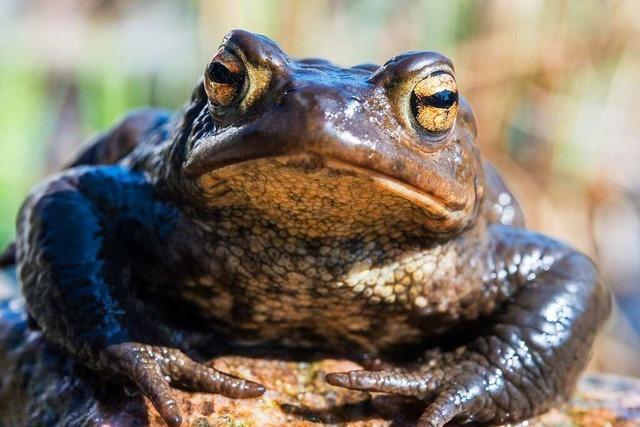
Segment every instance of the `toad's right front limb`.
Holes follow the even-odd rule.
[[[19,276],[29,312],[48,339],[76,357],[91,368],[109,372],[119,378],[133,382],[151,401],[168,424],[174,426],[181,424],[181,416],[171,389],[172,384],[199,391],[219,393],[232,397],[252,397],[261,395],[265,390],[261,385],[231,376],[194,361],[176,348],[169,334],[145,319],[141,307],[131,296],[134,287],[132,249],[141,250],[160,244],[179,214],[171,205],[157,200],[151,187],[143,176],[118,166],[72,168],[33,191],[23,206],[19,215],[17,248]]]
[[[379,371],[364,370],[329,374],[327,378],[330,384],[359,390],[391,393],[417,398],[428,403],[417,424],[422,427],[441,427],[450,422],[497,425],[522,421],[539,414],[569,398],[581,371],[585,368],[596,333],[610,313],[610,295],[601,283],[594,265],[586,256],[559,242],[523,229],[494,225],[490,231],[494,243],[490,256],[488,274],[482,278],[502,290],[507,298],[495,312],[478,321],[480,329],[461,338],[463,342],[452,348],[432,349],[425,353],[425,358],[408,369],[386,367]]]

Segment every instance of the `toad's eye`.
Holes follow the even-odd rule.
[[[416,84],[411,95],[411,110],[416,120],[425,131],[435,136],[439,136],[449,131],[453,125],[458,111],[458,93],[455,80],[451,74],[440,71],[431,74]]]
[[[241,60],[227,49],[221,48],[208,65],[204,74],[204,84],[207,95],[213,107],[226,107],[241,99],[244,91],[246,76],[246,70]]]

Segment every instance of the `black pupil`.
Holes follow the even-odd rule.
[[[443,90],[441,91],[422,99],[422,101],[426,104],[437,108],[441,108],[445,109],[450,107],[455,104],[458,100],[458,94],[459,93],[447,90]]]
[[[223,84],[232,84],[241,83],[243,79],[243,75],[239,73],[233,73],[226,67],[222,63],[218,62],[211,62],[208,68],[208,75],[210,80],[216,83]]]

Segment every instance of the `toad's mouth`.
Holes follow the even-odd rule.
[[[325,159],[325,165],[330,168],[353,172],[358,175],[364,176],[371,180],[376,187],[402,198],[422,209],[428,212],[431,216],[443,219],[451,215],[456,215],[457,211],[450,210],[445,202],[441,199],[433,195],[428,194],[413,186],[385,174],[369,169],[364,168],[335,159]]]
[[[383,209],[392,205],[395,210],[402,204],[402,211],[410,211],[413,218],[419,213],[417,220],[433,232],[448,233],[456,229],[468,213],[465,209],[449,206],[446,200],[386,174],[321,154],[307,152],[303,153],[250,159],[217,168],[198,177],[199,185],[205,193],[215,194],[221,187],[225,187],[224,194],[228,193],[230,188],[237,190],[240,186],[242,192],[255,200],[268,201],[281,198],[283,193],[304,201],[299,203],[315,204],[310,199],[314,196],[325,199],[333,197],[334,201],[329,208],[318,208],[317,215],[330,215],[331,208],[337,205],[342,210],[351,210],[356,215],[362,215],[362,211],[358,211],[350,206],[348,194],[352,197],[354,206],[359,204],[380,205],[365,207],[369,216],[372,209]],[[266,195],[275,188],[281,194]],[[265,180],[272,184],[263,184]]]

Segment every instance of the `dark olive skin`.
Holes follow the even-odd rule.
[[[181,415],[173,395],[172,386],[242,398],[261,396],[264,386],[222,373],[187,356],[196,335],[210,345],[268,343],[297,347],[319,347],[344,356],[367,354],[367,370],[329,374],[326,381],[335,386],[414,397],[427,403],[418,426],[442,426],[448,422],[497,424],[525,420],[567,399],[587,362],[595,336],[610,311],[610,300],[591,261],[567,245],[524,229],[521,210],[495,170],[479,156],[473,112],[457,90],[452,63],[435,52],[410,52],[394,58],[381,67],[367,65],[343,69],[322,60],[292,60],[267,38],[237,30],[226,36],[184,109],[172,115],[157,111],[138,111],[96,139],[69,167],[32,190],[19,213],[15,258],[30,317],[50,341],[98,372],[135,385],[150,399],[169,426],[181,425]]]

